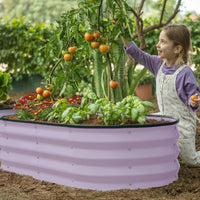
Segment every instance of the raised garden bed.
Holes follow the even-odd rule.
[[[9,115],[13,115],[16,114],[16,111],[11,108],[13,107],[0,107],[0,117]]]
[[[23,175],[29,175],[37,179],[77,188],[97,190],[110,190],[147,188],[164,186],[178,179],[179,163],[177,159],[179,152],[177,142],[179,135],[176,127],[178,122],[177,120],[170,117],[158,116],[147,116],[152,119],[168,121],[156,124],[134,125],[104,126],[84,125],[68,125],[29,121],[13,120],[2,118],[0,120],[0,152],[1,168],[6,171],[13,172]]]

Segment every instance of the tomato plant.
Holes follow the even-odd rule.
[[[104,97],[113,102],[118,102],[128,95],[133,94],[139,79],[133,79],[133,74],[135,70],[135,64],[133,61],[126,63],[127,59],[127,55],[125,54],[121,38],[122,34],[127,40],[135,39],[136,43],[141,43],[140,47],[148,48],[147,44],[150,44],[147,52],[155,54],[156,49],[152,47],[155,42],[152,36],[153,33],[159,34],[155,30],[155,26],[151,26],[159,22],[157,18],[154,18],[149,21],[142,19],[142,10],[138,15],[135,9],[128,1],[120,0],[115,1],[101,0],[92,2],[90,1],[81,0],[77,9],[73,9],[62,14],[59,20],[54,33],[47,46],[50,55],[54,55],[54,65],[51,65],[51,70],[47,79],[47,83],[54,85],[53,95],[64,96],[70,91],[75,93],[79,91],[79,83],[84,81],[92,84],[92,88],[98,97]],[[78,47],[78,51],[69,62],[63,62],[62,53],[66,54],[66,50],[74,46]],[[111,90],[109,84],[109,80],[117,80],[119,85],[115,90]],[[147,72],[143,69],[138,77],[140,77]],[[146,42],[144,34],[148,35],[148,42]],[[147,31],[151,29],[151,33]],[[163,17],[162,20],[167,18]],[[141,20],[141,24],[138,20]],[[144,30],[142,32],[138,30]],[[136,25],[138,21],[138,26]]]
[[[52,48],[51,54],[55,54],[55,64],[51,71],[47,80],[47,84],[54,84],[53,96],[55,94],[61,96],[66,95],[71,87],[76,93],[79,89],[78,84],[83,76],[84,81],[93,83],[93,87],[99,97],[107,96],[108,85],[103,83],[110,74],[107,74],[107,66],[111,67],[111,63],[118,62],[118,55],[116,55],[116,50],[114,50],[114,45],[116,44],[121,46],[121,53],[124,55],[120,58],[125,61],[125,54],[123,51],[123,45],[121,41],[119,44],[113,41],[114,35],[111,37],[109,36],[115,28],[112,23],[112,16],[104,20],[104,17],[99,15],[100,10],[104,12],[102,5],[103,1],[101,0],[93,3],[86,1],[80,1],[78,10],[77,8],[62,14],[57,27],[56,32],[53,36],[48,45],[48,50],[51,46]],[[66,48],[70,54],[69,47],[78,46],[78,50],[71,61],[63,63],[61,57],[62,54],[66,54]],[[106,53],[110,48],[108,47],[109,42],[113,45],[112,50],[115,54],[115,55],[106,57]],[[58,47],[56,51],[53,51],[55,42]],[[119,70],[115,67],[116,75]],[[104,52],[104,55],[99,54],[100,51]],[[115,33],[120,32],[116,28]],[[98,48],[102,45],[99,50],[93,50]],[[101,81],[98,77],[102,77]],[[101,88],[104,84],[105,88]],[[118,40],[119,36],[115,39]],[[111,41],[108,41],[109,37]],[[110,30],[107,28],[110,27]]]

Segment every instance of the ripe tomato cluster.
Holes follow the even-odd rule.
[[[84,35],[84,37],[87,42],[91,42],[91,47],[94,49],[100,49],[98,50],[102,53],[107,53],[109,50],[109,46],[105,43],[107,43],[107,38],[101,36],[101,35],[100,31],[96,31],[92,33],[88,32],[87,31]],[[64,60],[67,61],[71,61],[73,57],[71,56],[76,53],[77,48],[76,46],[72,46],[68,48],[68,51],[63,51],[62,53],[64,56]],[[119,85],[119,83],[117,81],[111,80],[109,84],[109,85],[112,89],[116,89]],[[41,98],[41,95],[42,94],[35,92],[39,95],[38,98]],[[43,98],[43,95],[42,96]]]
[[[40,102],[41,101],[45,98],[50,98],[51,94],[51,92],[53,89],[52,85],[48,86],[44,91],[41,87],[36,88],[37,98]]]
[[[94,33],[86,32],[84,36],[85,40],[89,42],[91,42],[91,47],[94,49],[98,49],[99,47],[99,51],[102,53],[107,53],[109,50],[109,48],[107,44],[105,44],[107,41],[107,39],[103,37],[101,37],[101,33],[98,31],[97,31]],[[112,89],[116,89],[119,85],[118,81],[112,80],[111,80],[109,84],[109,85]]]
[[[86,41],[91,42],[91,47],[94,49],[98,49],[99,47],[100,52],[105,53],[107,53],[109,50],[109,48],[107,44],[104,44],[108,41],[103,37],[99,37],[101,36],[101,33],[98,31],[97,31],[93,33],[87,32],[85,33],[84,37]]]
[[[77,47],[76,46],[72,46],[68,48],[68,51],[64,51],[62,52],[64,56],[64,60],[67,61],[71,61],[73,57],[72,54],[75,54],[77,49]]]

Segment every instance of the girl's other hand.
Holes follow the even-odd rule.
[[[128,46],[130,42],[126,40],[125,40],[123,36],[121,36],[123,42],[125,47],[129,47]]]
[[[198,107],[200,102],[200,98],[199,98],[198,94],[194,94],[196,95],[192,95],[190,99],[190,105],[193,107]]]

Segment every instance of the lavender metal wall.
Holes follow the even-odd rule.
[[[78,188],[99,190],[134,189],[164,186],[178,179],[179,164],[177,159],[179,151],[177,144],[179,134],[176,127],[177,123],[164,126],[151,127],[115,128],[79,128],[28,123],[24,123],[0,120],[0,152],[1,168],[4,170],[26,175],[34,176],[34,178]]]
[[[0,117],[8,115],[12,115],[16,114],[16,111],[11,108],[0,108]]]

